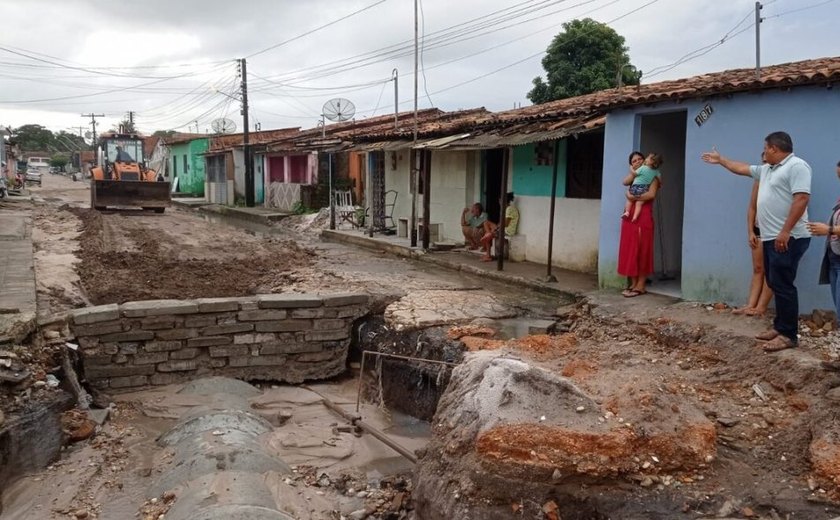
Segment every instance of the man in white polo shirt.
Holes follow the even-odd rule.
[[[704,161],[711,164],[719,164],[735,174],[754,177],[760,183],[757,204],[757,223],[761,233],[767,282],[774,293],[776,313],[772,328],[755,337],[765,342],[764,351],[772,352],[797,346],[798,320],[799,312],[797,288],[794,284],[799,261],[810,245],[810,234],[806,226],[811,187],[811,168],[805,161],[794,155],[791,137],[786,132],[774,132],[765,137],[764,154],[766,164],[750,166],[746,163],[730,160],[720,155],[715,149],[702,155]]]

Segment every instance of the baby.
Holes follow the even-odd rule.
[[[661,178],[659,168],[663,162],[663,157],[659,154],[651,153],[646,158],[644,164],[634,171],[630,169],[630,173],[634,175],[634,179],[629,188],[630,195],[639,196],[645,193],[649,190],[650,186],[656,178]],[[634,222],[638,219],[643,205],[646,202],[641,200],[635,201],[627,200],[622,218],[629,218],[632,210],[633,213],[631,221]]]

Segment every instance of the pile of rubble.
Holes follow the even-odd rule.
[[[317,488],[316,495],[336,494],[364,500],[364,507],[344,515],[337,511],[333,512],[336,520],[400,520],[406,518],[413,509],[411,497],[413,486],[410,476],[388,476],[376,481],[371,482],[360,472],[345,471],[333,477],[310,466],[292,466],[293,475],[286,478],[285,483],[291,486],[302,485],[308,488]]]

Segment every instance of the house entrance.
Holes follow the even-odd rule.
[[[655,222],[654,249],[654,272],[650,289],[655,292],[681,297],[681,282],[683,238],[683,224],[685,193],[685,159],[687,112],[681,111],[641,116],[640,135],[640,150],[645,154],[655,152],[663,155],[664,163],[660,170],[662,178],[662,187],[655,201],[653,209]]]
[[[503,172],[505,156],[504,149],[494,149],[485,151],[484,158],[484,174],[482,177],[482,192],[484,196],[483,204],[488,215],[489,220],[493,222],[499,222],[500,213],[501,183]]]

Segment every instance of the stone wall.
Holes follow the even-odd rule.
[[[185,300],[155,300],[106,305],[76,310],[71,316],[70,327],[80,346],[86,379],[96,387],[115,389],[169,384],[209,375],[220,375],[249,380],[269,380],[295,383],[334,376],[344,371],[353,321],[368,313],[368,297],[363,294],[316,295],[308,294],[272,294],[252,297]]]

